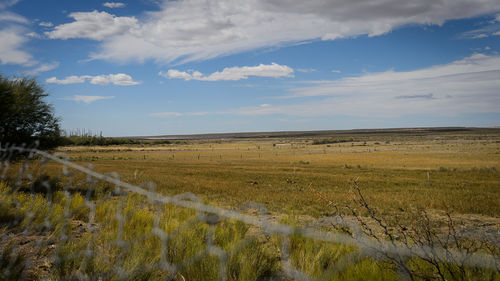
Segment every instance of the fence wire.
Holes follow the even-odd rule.
[[[256,203],[248,203],[234,210],[204,204],[196,195],[190,193],[168,196],[156,192],[154,183],[134,185],[121,180],[117,174],[104,174],[94,171],[91,165],[83,166],[71,162],[65,154],[44,152],[32,147],[7,146],[0,149],[0,279],[5,280],[298,280],[330,280],[354,264],[367,259],[383,262],[388,259],[405,262],[415,258],[424,260],[433,259],[443,263],[499,272],[499,255],[480,251],[471,252],[431,245],[415,244],[410,246],[393,240],[375,239],[365,234],[354,221],[339,219],[336,223],[352,230],[352,234],[284,224],[271,219],[265,207]],[[316,243],[312,251],[319,252],[331,245],[342,245],[339,256],[313,271],[303,265],[297,255],[297,241]],[[398,279],[408,279],[412,277],[401,270]],[[274,245],[271,249],[254,248],[267,243]],[[271,251],[271,258],[262,258]],[[309,260],[305,253],[302,261]],[[310,263],[323,262],[309,259]]]

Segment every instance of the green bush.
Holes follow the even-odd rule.
[[[43,100],[48,95],[40,84],[34,78],[7,79],[0,74],[0,144],[6,144],[7,143],[19,145],[23,144],[32,145],[38,141],[41,148],[46,149],[55,147],[61,144],[62,140],[60,136],[59,119],[54,116],[52,106]]]

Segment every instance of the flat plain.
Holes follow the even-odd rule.
[[[334,133],[327,135],[211,139],[177,140],[170,144],[96,147],[63,147],[58,150],[67,154],[71,160],[79,163],[90,162],[99,173],[118,172],[123,180],[137,184],[149,181],[155,182],[157,191],[169,195],[191,192],[201,197],[205,202],[229,208],[236,208],[243,203],[250,201],[261,203],[272,213],[305,215],[317,218],[328,214],[329,210],[314,191],[319,192],[330,200],[343,204],[351,201],[351,185],[355,179],[372,206],[386,213],[411,207],[424,207],[429,210],[448,211],[458,214],[473,214],[494,217],[500,216],[500,129],[471,129],[444,131],[363,131]]]
[[[447,249],[498,256],[498,234],[500,230],[500,129],[488,128],[437,129],[373,130],[295,133],[206,135],[191,137],[161,137],[165,144],[147,137],[140,144],[100,146],[65,146],[51,152],[83,166],[90,166],[100,174],[117,173],[122,181],[150,188],[145,182],[155,182],[155,192],[170,196],[190,192],[208,204],[257,215],[262,214],[261,208],[241,209],[248,202],[258,202],[267,209],[266,220],[352,235],[352,230],[333,224],[340,215],[346,221],[357,220],[368,237],[398,243],[412,254],[417,245],[438,245]],[[19,181],[23,161],[15,160],[6,169],[6,176],[0,184],[0,234],[10,239],[0,241],[0,248],[8,259],[0,260],[0,268],[8,280],[15,280],[24,275],[34,279],[66,280],[83,276],[97,280],[114,280],[118,271],[128,280],[216,280],[225,275],[225,280],[298,280],[283,272],[283,235],[269,234],[236,220],[225,219],[213,226],[200,219],[201,212],[168,204],[154,204],[139,194],[117,192],[113,185],[102,180],[89,185],[88,176],[52,162],[34,160],[26,171],[32,174]],[[289,238],[290,261],[294,267],[317,280],[398,280],[403,277],[415,280],[498,280],[500,272],[493,267],[480,268],[464,265],[464,259],[448,263],[434,255],[402,259],[396,255],[374,258],[381,252],[365,255],[352,245],[322,242],[292,234]],[[217,257],[207,251],[208,240],[226,253],[225,258]],[[165,262],[178,266],[173,270],[164,266]],[[159,231],[168,238],[168,243],[158,235]]]

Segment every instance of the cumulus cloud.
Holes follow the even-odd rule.
[[[257,66],[249,66],[225,68],[221,71],[215,72],[207,76],[203,75],[201,72],[197,71],[184,72],[172,69],[169,70],[165,73],[159,71],[159,75],[166,78],[175,79],[210,81],[233,81],[247,79],[251,76],[260,77],[270,77],[274,78],[285,77],[293,77],[293,69],[285,65],[281,65],[274,63],[269,65],[261,64]]]
[[[60,98],[60,100],[68,100],[78,102],[82,102],[86,104],[89,104],[99,100],[112,99],[116,97],[112,96],[95,96],[79,95],[75,95],[71,97]]]
[[[103,6],[110,8],[122,8],[126,6],[126,4],[118,2],[107,2],[103,3]]]
[[[23,45],[27,42],[27,38],[23,36],[24,30],[20,28],[14,27],[8,27],[10,28],[0,29],[0,64],[17,64],[21,65],[30,66],[36,64],[31,55],[25,51],[21,49]]]
[[[500,96],[498,92],[500,85],[500,55],[490,56],[482,54],[475,54],[469,57],[451,63],[413,71],[403,72],[388,71],[379,73],[372,73],[330,81],[321,81],[291,90],[284,103],[265,107],[259,106],[236,109],[233,113],[257,115],[279,114],[301,116],[349,115],[373,117],[396,117],[411,114],[447,114],[451,115],[469,113],[500,113]],[[295,98],[301,98],[301,102],[293,102]]]
[[[137,85],[142,82],[134,81],[130,75],[120,73],[118,74],[113,74],[93,76],[88,75],[78,76],[68,76],[63,79],[58,79],[55,77],[53,77],[46,79],[46,83],[65,84],[85,83],[88,80],[91,84],[102,85],[112,84],[116,85],[125,86]]]
[[[79,13],[74,22],[59,26],[51,34],[52,38],[87,38],[103,41],[99,49],[91,58],[121,61],[141,61],[152,59],[161,62],[184,62],[202,60],[263,47],[280,46],[311,40],[331,40],[362,35],[377,36],[388,32],[395,28],[409,24],[441,24],[447,20],[471,17],[500,11],[500,2],[496,0],[475,1],[471,0],[440,1],[428,0],[416,1],[382,0],[361,1],[339,0],[330,1],[318,0],[303,1],[299,0],[224,0],[216,1],[194,0],[180,0],[178,1],[163,1],[159,11],[144,14],[139,21],[134,18],[117,17],[104,13]],[[97,35],[104,33],[114,36]],[[106,22],[99,18],[106,18]]]
[[[140,82],[134,81],[130,75],[119,73],[121,74],[114,74],[104,75],[94,76],[90,78],[90,84],[106,85],[111,83],[111,84],[123,86],[127,86],[136,85],[140,84]]]
[[[53,30],[45,33],[50,39],[56,39],[85,38],[95,40],[100,40],[121,34],[137,26],[137,19],[134,17],[117,17],[111,14],[94,10],[91,12],[75,12],[68,15],[76,21],[56,26]]]

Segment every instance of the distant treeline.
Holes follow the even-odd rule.
[[[350,139],[317,139],[312,142],[313,145],[329,144],[342,143],[349,142],[353,142],[356,140],[352,138],[348,138]]]
[[[67,136],[62,138],[61,145],[65,146],[66,145],[89,146],[98,146],[121,145],[127,145],[150,144],[169,144],[172,142],[168,140],[143,140],[131,138],[117,138],[98,136]]]

